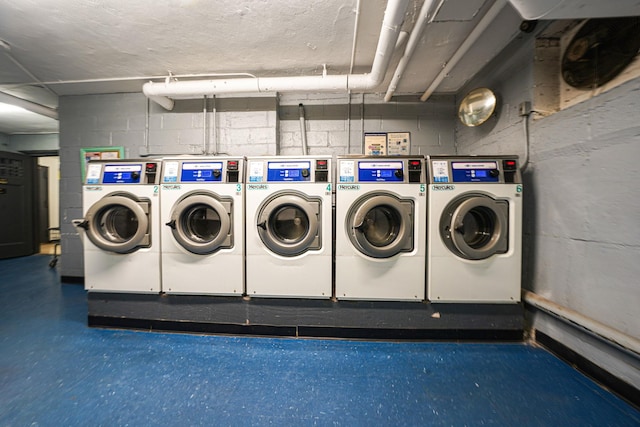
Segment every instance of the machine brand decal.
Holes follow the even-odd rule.
[[[455,189],[455,185],[432,185],[431,189],[434,191],[451,191]]]
[[[519,194],[520,193],[524,190],[523,189],[522,185],[517,185],[516,190]]]
[[[266,184],[247,184],[247,189],[250,190],[268,190],[269,188],[270,187]]]
[[[338,190],[360,190],[360,185],[356,184],[338,184]]]
[[[175,184],[172,185],[164,184],[162,187],[163,190],[179,190],[181,189],[181,185]]]
[[[102,186],[85,186],[85,190],[90,191],[102,191]]]

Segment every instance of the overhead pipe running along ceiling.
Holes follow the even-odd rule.
[[[366,74],[330,75],[322,75],[287,77],[266,77],[183,81],[176,81],[168,78],[163,82],[148,82],[143,85],[143,93],[151,100],[157,103],[167,110],[173,109],[174,102],[173,98],[192,98],[225,94],[326,91],[370,90],[380,85],[384,79],[392,56],[394,52],[409,0],[389,0],[386,8],[376,51],[376,55],[370,73]]]

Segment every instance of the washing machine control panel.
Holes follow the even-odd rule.
[[[242,159],[191,159],[187,160],[167,159],[164,162],[162,183],[223,183],[225,182],[236,183],[240,182],[242,163]]]
[[[102,184],[158,184],[157,180],[159,167],[159,162],[152,161],[150,162],[138,162],[124,161],[120,162],[108,161],[91,161],[87,164],[85,183],[89,185]]]
[[[344,183],[349,182],[372,183],[378,182],[399,183],[425,183],[424,174],[425,170],[423,158],[384,158],[368,157],[366,158],[349,158],[339,159],[339,181]]]
[[[250,158],[248,161],[248,181],[253,183],[260,182],[293,182],[300,183],[307,182],[311,183],[316,182],[331,182],[331,172],[330,158],[308,158],[290,159],[268,158],[264,159],[256,158]]]
[[[504,158],[486,158],[482,157],[464,158],[453,158],[447,159],[435,157],[431,157],[432,183],[521,183],[518,169],[517,156]]]

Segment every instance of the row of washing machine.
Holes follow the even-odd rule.
[[[83,219],[75,221],[84,236],[85,289],[95,292],[153,293],[300,298],[334,298],[348,300],[384,300],[448,302],[517,302],[520,298],[522,187],[516,156],[470,157],[418,156],[396,157],[337,156],[293,157],[213,157],[199,156],[133,160],[104,160],[88,162],[83,193]]]

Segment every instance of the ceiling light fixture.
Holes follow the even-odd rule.
[[[9,104],[4,103],[0,103],[0,113],[24,113],[29,111],[21,107]]]

